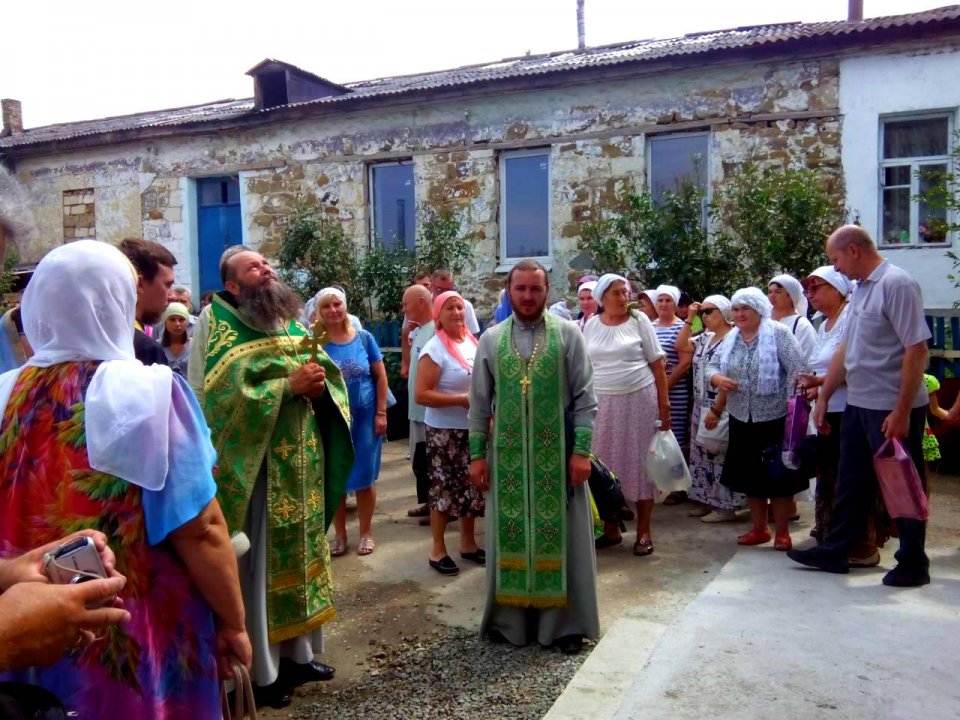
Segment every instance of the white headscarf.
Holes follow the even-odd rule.
[[[597,281],[587,281],[580,285],[577,292],[579,298],[579,294],[585,290],[589,291],[592,296],[594,292],[597,285]]]
[[[813,277],[818,277],[833,286],[845,299],[853,289],[850,281],[844,274],[837,272],[832,266],[829,265],[816,268],[806,279]]]
[[[803,293],[803,289],[801,283],[795,278],[788,274],[780,274],[771,279],[768,284],[776,283],[782,286],[787,292],[793,302],[797,314],[806,318],[808,307],[807,301]]]
[[[745,306],[755,310],[761,317],[758,343],[759,375],[758,392],[762,395],[769,395],[777,393],[779,381],[779,366],[773,322],[770,318],[772,311],[772,306],[768,298],[759,288],[751,287],[737,290],[730,301],[731,307]],[[734,327],[723,340],[721,350],[721,375],[729,375],[729,359],[739,334],[739,328]]]
[[[320,304],[321,299],[327,295],[332,295],[339,298],[345,306],[347,305],[345,293],[338,288],[332,287],[325,287],[313,296],[304,306],[300,319],[302,324],[307,327],[311,326],[313,322],[313,318]]]
[[[85,430],[89,465],[95,470],[107,473],[149,490],[163,489],[169,466],[169,445],[171,424],[172,373],[169,367],[159,365],[145,366],[135,359],[133,345],[136,298],[136,272],[121,251],[104,242],[83,240],[58,247],[42,258],[23,296],[22,309],[25,336],[36,352],[24,367],[49,367],[63,362],[101,360],[85,394]],[[0,376],[0,418],[21,371],[20,367]]]
[[[629,290],[629,283],[625,277],[612,273],[605,274],[597,281],[593,291],[593,298],[602,306],[602,296],[612,284],[619,281],[624,282]]]
[[[653,299],[655,304],[660,295],[668,295],[672,300],[676,306],[679,302],[681,291],[675,286],[663,284],[656,288]]]
[[[732,309],[731,301],[722,295],[714,294],[703,299],[701,305],[708,303],[714,305],[721,313],[727,322],[731,321]]]

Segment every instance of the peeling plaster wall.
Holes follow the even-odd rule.
[[[655,126],[657,132],[691,128],[691,121],[718,121],[711,131],[710,180],[716,182],[735,165],[752,158],[762,163],[823,165],[839,173],[840,125],[837,116],[840,65],[834,58],[780,63],[720,66],[569,86],[560,89],[519,92],[297,121],[261,128],[173,138],[18,161],[17,172],[34,197],[44,243],[25,252],[25,260],[36,260],[46,249],[62,242],[61,191],[92,186],[96,192],[97,238],[114,243],[131,234],[160,242],[178,256],[177,281],[189,285],[197,282],[195,225],[183,215],[196,209],[184,195],[193,184],[184,179],[240,172],[245,242],[269,255],[278,250],[287,214],[299,203],[313,205],[344,226],[345,235],[362,249],[369,243],[368,163],[384,159],[413,158],[417,208],[448,202],[456,211],[475,250],[475,266],[460,282],[487,312],[504,276],[496,272],[499,252],[499,149],[514,147],[550,148],[551,180],[552,285],[562,294],[570,294],[571,283],[584,263],[577,245],[583,222],[616,208],[620,192],[645,188],[646,136],[637,126]],[[727,119],[760,114],[820,112],[824,117],[726,123]]]

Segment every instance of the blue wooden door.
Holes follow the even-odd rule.
[[[243,243],[239,188],[239,179],[234,176],[197,179],[198,209],[198,238],[200,278],[200,293],[222,289],[219,267],[220,256],[227,247]]]

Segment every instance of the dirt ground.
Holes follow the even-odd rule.
[[[438,641],[453,628],[478,629],[485,595],[484,569],[458,558],[456,524],[447,527],[447,549],[462,568],[459,577],[443,578],[426,564],[430,545],[429,528],[406,516],[406,510],[415,505],[414,483],[404,441],[385,445],[374,523],[375,552],[367,557],[356,556],[357,531],[355,510],[348,515],[348,552],[333,562],[337,617],[325,626],[325,649],[322,660],[338,669],[335,680],[299,688],[292,706],[281,711],[261,709],[262,718],[293,717],[298,709],[363,685],[364,679],[380,673],[385,658],[406,647],[433,639]],[[687,516],[693,506],[685,504],[673,507],[657,506],[654,513],[654,555],[642,559],[632,556],[633,530],[629,527],[622,545],[602,551],[598,557],[601,628],[604,632],[628,607],[652,621],[668,623],[704,588],[738,548],[735,541],[747,521],[709,525]],[[960,478],[938,476],[932,481],[936,494],[928,544],[960,546]],[[813,506],[801,502],[801,521],[792,525],[795,544],[808,535]],[[884,550],[884,563],[891,566],[895,541]],[[770,546],[751,551],[774,552]],[[482,545],[482,523],[478,523],[479,539]]]

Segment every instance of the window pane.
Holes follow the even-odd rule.
[[[226,202],[229,203],[239,203],[240,201],[239,177],[230,177],[225,180]]]
[[[507,258],[546,257],[549,253],[549,154],[505,158],[505,221],[504,225],[506,253]]]
[[[947,117],[927,119],[909,119],[897,121],[888,121],[884,123],[883,155],[885,159],[948,155],[948,141],[949,127]]]
[[[884,189],[883,194],[883,244],[909,244],[910,188],[899,188],[897,189]]]
[[[898,186],[909,186],[911,181],[911,173],[912,169],[911,165],[904,165],[900,166],[889,167],[885,168],[884,187]]]
[[[378,165],[372,166],[373,180],[373,207],[375,236],[389,248],[413,250],[415,246],[415,207],[413,165],[409,163],[402,164]]]
[[[925,201],[925,197],[933,200],[937,198],[944,199],[947,187],[946,180],[947,165],[923,165],[919,169],[919,196],[918,229],[917,236],[921,243],[939,243],[947,241],[947,216],[945,207],[936,207],[939,203],[935,201],[932,205]]]
[[[707,166],[708,136],[704,135],[653,138],[650,143],[651,158],[650,163],[650,188],[655,202],[661,201],[664,192],[676,192],[679,186],[685,182],[693,182],[703,189],[707,188]]]
[[[198,179],[197,184],[198,188],[199,202],[201,206],[216,206],[240,202],[239,181],[238,177],[216,177]]]

